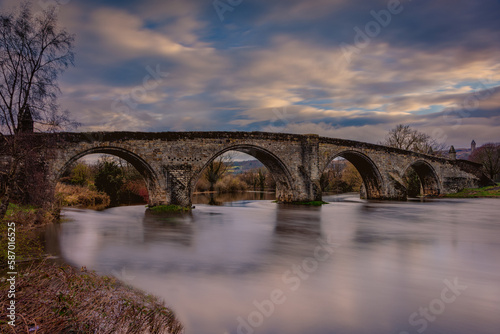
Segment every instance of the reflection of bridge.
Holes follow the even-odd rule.
[[[144,176],[150,195],[150,204],[155,205],[168,203],[188,206],[191,202],[191,195],[203,169],[212,161],[223,153],[233,150],[246,153],[261,161],[269,170],[275,179],[277,186],[276,196],[278,200],[287,202],[317,200],[321,199],[321,192],[319,188],[319,179],[322,172],[333,159],[339,156],[349,160],[357,169],[363,178],[367,199],[406,199],[406,189],[402,180],[408,169],[413,168],[420,178],[424,195],[433,195],[454,192],[465,187],[481,186],[489,181],[478,164],[461,160],[451,160],[367,143],[308,135],[254,132],[166,132],[158,133],[136,132],[104,132],[102,133],[63,133],[40,136],[51,137],[56,136],[57,147],[54,156],[50,158],[51,177],[55,182],[71,163],[88,154],[105,153],[120,157],[132,164]]]

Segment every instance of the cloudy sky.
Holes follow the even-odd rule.
[[[488,141],[500,141],[500,0],[274,0],[144,0],[140,1],[108,0],[59,0],[60,24],[75,35],[76,66],[65,72],[60,81],[61,91],[60,104],[84,125],[78,130],[181,131],[195,130],[262,131],[308,133],[378,143],[390,129],[399,123],[408,124],[454,147],[467,147],[474,138],[479,145]],[[36,12],[56,0],[33,0],[33,7]],[[1,0],[0,9],[8,9],[18,1]]]

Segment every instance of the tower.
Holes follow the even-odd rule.
[[[475,151],[476,148],[476,144],[475,140],[472,140],[471,145],[471,153]]]

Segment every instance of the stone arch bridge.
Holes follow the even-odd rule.
[[[150,205],[171,204],[186,206],[191,205],[191,195],[204,168],[212,161],[225,152],[233,150],[246,153],[256,158],[268,168],[277,183],[276,196],[278,201],[286,202],[320,200],[322,195],[319,186],[320,175],[334,158],[343,157],[352,163],[362,176],[367,199],[405,200],[408,196],[403,180],[405,173],[412,168],[416,171],[420,178],[424,195],[431,196],[455,192],[465,187],[482,186],[490,181],[481,170],[481,165],[463,160],[452,160],[368,143],[309,135],[255,132],[162,132],[158,133],[144,132],[97,132],[93,133],[59,133],[39,136],[50,137],[57,147],[48,159],[51,180],[55,182],[74,161],[88,154],[103,153],[117,156],[129,162],[143,175],[149,191]]]

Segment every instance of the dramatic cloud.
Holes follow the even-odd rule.
[[[369,2],[359,0],[195,1],[112,1],[73,1],[58,6],[61,25],[76,34],[77,65],[61,77],[61,105],[83,124],[82,130],[119,130],[152,131],[210,130],[272,131],[310,133],[373,142],[382,140],[387,131],[398,123],[409,124],[449,144],[466,147],[473,138],[480,144],[487,141],[500,141],[500,59],[500,36],[500,1],[445,0],[441,1],[378,0]],[[40,10],[51,1],[33,1],[34,12]],[[8,0],[0,4],[1,11],[13,7],[17,2]]]

